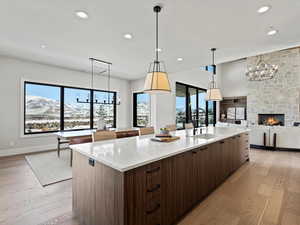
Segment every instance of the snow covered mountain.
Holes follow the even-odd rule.
[[[30,117],[34,118],[35,117],[49,117],[56,118],[60,117],[60,102],[56,100],[51,99],[37,96],[26,96],[26,116],[30,118]],[[88,105],[82,104],[83,105],[76,104],[72,105],[70,104],[66,104],[64,105],[65,117],[88,116],[89,116],[89,107],[86,106]]]

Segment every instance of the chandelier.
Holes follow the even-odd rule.
[[[94,58],[89,58],[91,62],[91,87],[92,93],[94,93],[95,89],[94,91],[94,64],[95,62],[105,64],[107,65],[107,69],[104,70],[99,72],[99,74],[101,74],[107,72],[108,72],[108,76],[107,91],[107,95],[105,99],[101,100],[101,101],[96,98],[95,94],[93,94],[91,100],[89,96],[88,98],[84,100],[80,100],[79,98],[76,98],[77,103],[86,103],[91,104],[91,103],[95,104],[104,105],[120,105],[121,103],[120,98],[116,99],[116,98],[115,94],[113,97],[111,96],[112,92],[110,91],[111,67],[112,63],[110,62],[108,62]]]
[[[278,65],[273,64],[269,64],[265,62],[262,58],[262,56],[259,56],[259,58],[255,66],[249,66],[246,71],[246,75],[249,81],[259,81],[268,80],[274,78],[274,77],[278,70]]]

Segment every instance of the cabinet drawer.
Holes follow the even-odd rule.
[[[161,204],[160,197],[156,196],[158,197],[152,199],[152,200],[147,203],[145,215],[146,217],[146,225],[160,225],[161,223]]]
[[[160,187],[161,183],[161,163],[160,161],[158,162],[153,163],[148,166],[147,165],[145,170],[146,180],[146,184],[147,192],[152,192],[156,190],[157,189],[159,189],[158,186]]]
[[[161,225],[162,218],[161,217],[161,209],[158,209],[156,213],[151,214],[147,215],[146,221],[146,225]]]

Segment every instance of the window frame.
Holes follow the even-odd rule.
[[[191,85],[179,82],[176,82],[176,86],[177,88],[177,84],[184,86],[185,86],[185,90],[186,94],[185,99],[186,104],[185,105],[185,110],[186,114],[185,123],[189,123],[189,117],[188,119],[189,111],[190,97],[189,92],[189,88],[197,89],[196,90],[197,94],[196,95],[196,102],[197,114],[196,116],[198,120],[199,118],[199,91],[207,92],[207,89],[201,88]],[[212,101],[213,103],[213,126],[215,126],[216,122],[216,101]],[[207,126],[209,125],[208,120],[208,101],[206,101],[205,121],[205,125]],[[199,127],[198,124],[197,122],[197,127]],[[176,101],[175,103],[175,108],[176,106]],[[176,97],[176,92],[175,95]],[[182,129],[184,129],[183,127]]]
[[[137,121],[137,96],[140,94],[148,94],[146,93],[141,91],[139,92],[134,92],[133,95],[133,127],[141,128],[146,126],[138,126]],[[151,105],[151,97],[148,93],[149,97],[149,105]],[[151,117],[151,106],[150,108],[150,117]],[[151,121],[151,118],[150,119],[149,117],[150,121]]]
[[[117,98],[117,92],[115,91],[109,91],[98,89],[94,89],[86,88],[71,86],[61,85],[48,83],[36,82],[28,81],[24,81],[23,84],[23,135],[25,136],[32,135],[45,134],[49,134],[63,131],[64,132],[68,132],[84,130],[89,130],[94,129],[94,125],[93,123],[94,117],[93,113],[94,101],[93,97],[95,91],[101,92],[112,93],[114,96],[116,100]],[[53,131],[46,131],[34,132],[30,133],[26,132],[26,86],[27,84],[38,85],[48,86],[52,87],[56,87],[60,88],[60,129]],[[64,98],[65,88],[77,89],[82,90],[86,90],[90,92],[91,99],[90,106],[90,128],[64,130]],[[114,111],[113,128],[116,128],[117,113],[116,102],[112,105],[114,105]]]

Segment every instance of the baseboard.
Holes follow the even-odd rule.
[[[299,152],[300,150],[300,149],[296,148],[284,148],[278,147],[276,148],[268,146],[255,145],[251,144],[250,147],[256,149],[268,150],[273,151],[292,151]]]
[[[29,153],[39,152],[52,150],[57,148],[57,145],[53,144],[50,145],[38,146],[25,147],[17,148],[4,149],[0,149],[0,157],[4,157],[17,155]]]

